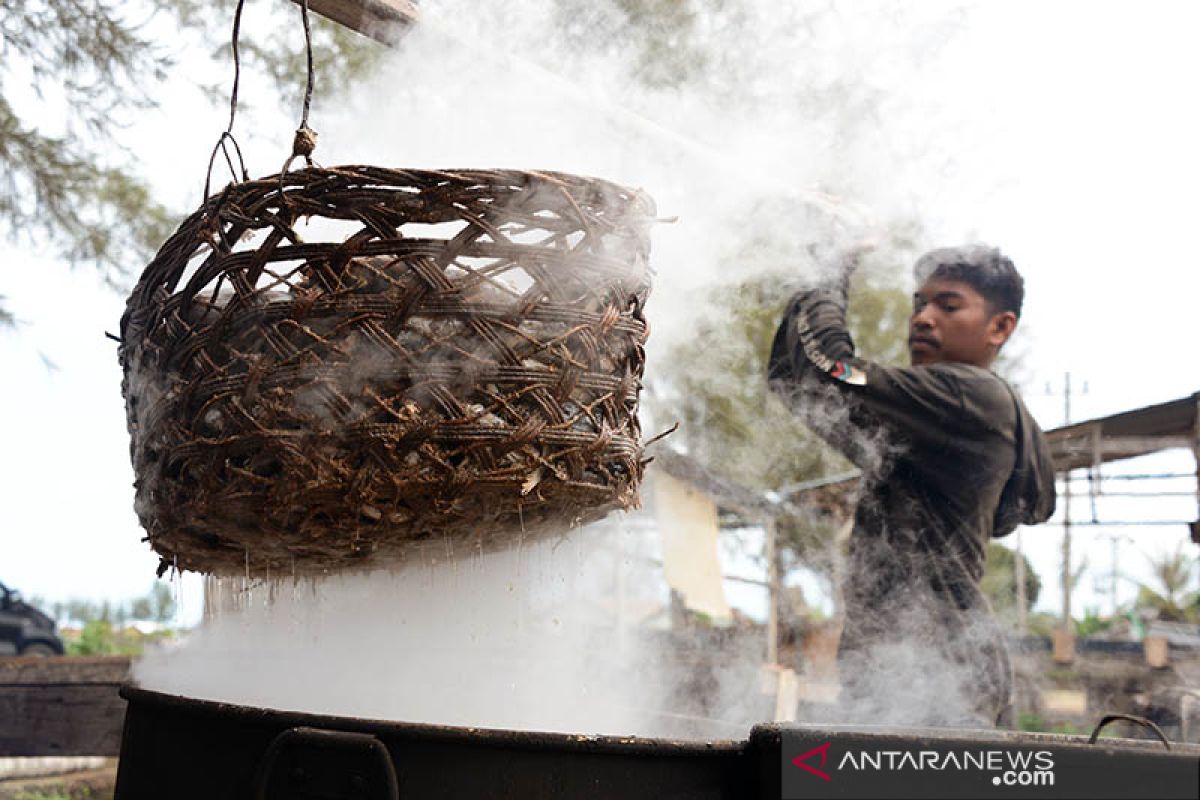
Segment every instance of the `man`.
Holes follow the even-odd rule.
[[[910,368],[886,367],[857,358],[845,321],[850,258],[838,277],[824,286],[799,292],[792,300],[775,337],[769,363],[769,383],[814,430],[864,471],[850,541],[844,598],[845,620],[838,655],[843,720],[864,723],[988,726],[1010,722],[1012,676],[1005,643],[980,587],[988,539],[1010,534],[1018,524],[1039,524],[1052,514],[1055,502],[1054,473],[1044,436],[1015,392],[989,369],[1018,324],[1024,293],[1023,280],[1009,259],[993,248],[979,245],[935,250],[921,257],[914,268],[918,284],[909,329]]]

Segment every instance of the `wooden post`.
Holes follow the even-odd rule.
[[[1143,648],[1145,660],[1148,666],[1157,669],[1166,668],[1169,664],[1169,640],[1163,636],[1146,636],[1143,641]]]
[[[1075,658],[1075,635],[1073,631],[1066,628],[1061,628],[1054,631],[1052,639],[1052,659],[1057,664],[1070,664]]]
[[[1060,625],[1063,631],[1071,632],[1072,628],[1071,607],[1072,580],[1071,551],[1071,517],[1070,513],[1071,493],[1071,470],[1067,469],[1064,473],[1062,560],[1061,570],[1062,602],[1061,620]]]
[[[799,698],[799,682],[797,674],[791,668],[783,668],[778,671],[778,677],[774,718],[774,722],[796,722]]]
[[[1190,743],[1200,743],[1200,693],[1192,690],[1182,696],[1181,703],[1181,740]]]
[[[415,3],[410,0],[309,0],[310,10],[332,21],[386,45],[394,45],[403,31],[418,20],[418,11]],[[299,5],[300,0],[290,0]]]
[[[767,665],[776,665],[778,661],[778,645],[779,577],[776,535],[776,523],[774,518],[769,518],[765,521],[766,541],[766,554],[768,565],[768,609],[767,632]]]

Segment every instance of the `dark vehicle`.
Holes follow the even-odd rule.
[[[17,591],[8,588],[0,582],[0,655],[49,656],[64,654],[64,645],[57,634],[55,622],[48,615],[24,602]]]

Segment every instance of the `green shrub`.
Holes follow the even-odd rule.
[[[145,635],[133,627],[116,627],[109,621],[96,619],[86,623],[76,639],[64,637],[67,655],[78,656],[125,655],[134,656],[141,656],[147,643],[173,638],[175,631],[165,630]]]
[[[1101,617],[1096,609],[1089,608],[1086,613],[1083,619],[1075,622],[1076,635],[1081,638],[1086,638],[1109,629],[1113,624],[1113,619],[1108,617]]]
[[[1045,722],[1041,716],[1033,712],[1020,712],[1017,717],[1017,729],[1021,731],[1030,732],[1044,732],[1046,728]]]
[[[77,641],[67,641],[67,654],[78,656],[110,655],[116,653],[115,636],[111,623],[107,621],[98,619],[86,622]]]

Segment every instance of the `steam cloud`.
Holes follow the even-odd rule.
[[[306,580],[252,581],[221,579],[210,597],[218,610],[192,638],[176,648],[155,652],[135,665],[135,679],[144,686],[190,696],[269,707],[416,722],[513,729],[731,739],[744,735],[771,700],[757,693],[758,652],[753,648],[716,646],[720,669],[700,669],[688,642],[665,629],[666,619],[653,616],[661,605],[658,580],[647,557],[653,550],[653,538],[604,522],[560,540],[485,555],[433,546],[401,570]]]
[[[313,125],[322,131],[322,162],[431,167],[512,167],[588,173],[648,190],[662,214],[680,219],[657,230],[651,261],[658,273],[647,313],[652,325],[647,376],[698,323],[719,313],[704,298],[760,274],[787,274],[798,282],[817,275],[820,255],[910,212],[902,186],[930,164],[919,153],[898,159],[880,133],[880,115],[896,117],[895,97],[882,87],[915,83],[922,63],[953,30],[944,3],[907,17],[885,2],[838,4],[825,13],[754,0],[722,12],[720,3],[695,0],[689,32],[694,52],[708,54],[681,81],[645,79],[650,48],[616,2],[485,4],[450,0],[422,3],[422,19],[376,77],[357,86],[343,103],[319,98]],[[658,634],[635,609],[662,603],[661,574],[638,559],[647,546],[606,522],[555,542],[494,554],[427,552],[401,571],[241,588],[236,606],[208,622],[182,647],[151,654],[137,665],[136,678],[150,688],[255,705],[435,723],[580,732],[736,738],[767,716],[758,674],[762,651],[745,643],[707,648],[708,671],[701,674],[679,639]],[[931,670],[917,643],[877,669],[884,711],[855,709],[855,719],[903,724],[935,695],[952,705],[960,681],[949,664]],[[686,63],[690,52],[666,31],[656,41]],[[831,187],[856,202],[834,200],[820,190]],[[914,676],[929,690],[903,694]],[[629,596],[614,600],[619,573]]]

